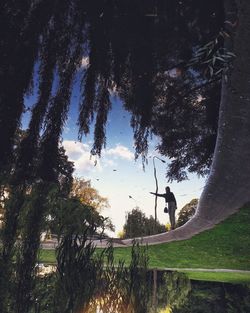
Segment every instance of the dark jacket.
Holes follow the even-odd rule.
[[[167,193],[161,194],[152,193],[160,197],[164,197],[165,199],[166,204],[168,202],[173,202],[177,205],[175,197],[173,193],[171,192]]]

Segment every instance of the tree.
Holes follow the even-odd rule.
[[[250,74],[249,56],[250,46],[245,40],[250,34],[250,26],[249,22],[250,10],[250,3],[247,1],[236,1],[224,0],[227,30],[230,35],[225,41],[225,46],[236,55],[232,65],[228,72],[224,73],[222,85],[218,131],[216,146],[210,171],[210,175],[200,199],[196,216],[190,221],[197,225],[205,225],[207,228],[209,222],[213,224],[223,219],[234,212],[249,201],[250,197],[248,186],[250,181],[250,168],[241,165],[248,163],[250,153],[248,148],[249,146],[249,125],[250,121],[249,116],[250,112],[248,102],[250,94],[248,82]]]
[[[153,216],[150,216],[148,219],[145,215],[138,207],[137,207],[127,214],[126,221],[123,227],[123,237],[121,238],[133,238],[147,236],[154,234],[165,232],[166,230],[165,226],[161,224],[157,221],[156,226]]]
[[[250,3],[247,1],[224,0],[225,28],[226,35],[223,41],[224,49],[234,57],[229,67],[225,68],[223,72],[219,113],[218,125],[215,148],[211,165],[209,171],[209,177],[200,199],[196,214],[188,223],[172,232],[168,233],[164,238],[165,241],[175,240],[176,236],[179,239],[186,239],[201,231],[212,227],[217,223],[236,211],[250,200],[250,194],[248,186],[250,182],[250,169],[242,164],[247,164],[250,155],[249,146],[250,112],[248,103],[249,95],[249,85],[248,85],[250,74],[249,58],[250,46],[246,39],[250,34],[249,15],[250,17]],[[182,141],[178,143],[182,148]]]
[[[191,201],[182,208],[178,214],[178,218],[176,226],[179,227],[183,225],[192,218],[193,214],[194,215],[197,208],[198,203],[198,199],[192,199]]]
[[[186,91],[191,85],[197,89],[197,83],[203,78],[196,66],[196,75],[192,75],[192,71],[185,70],[195,47],[205,43],[216,35],[223,24],[223,14],[222,1],[212,1],[202,5],[194,0],[186,5],[177,1],[170,1],[165,5],[151,1],[146,5],[138,1],[134,2],[129,1],[126,7],[120,2],[112,1],[107,4],[104,0],[94,7],[90,0],[83,4],[77,0],[69,2],[65,1],[60,10],[56,10],[56,1],[52,1],[49,6],[41,10],[41,5],[23,7],[7,5],[2,12],[6,25],[15,31],[15,35],[20,41],[20,48],[29,66],[29,72],[26,67],[27,78],[26,86],[32,78],[32,65],[37,59],[41,60],[39,72],[39,92],[40,96],[36,111],[38,128],[46,117],[46,110],[52,90],[53,76],[53,70],[58,69],[58,76],[62,78],[59,87],[60,91],[54,100],[66,95],[63,106],[58,107],[57,117],[66,113],[73,78],[76,68],[83,79],[83,95],[80,108],[79,122],[80,134],[88,134],[90,124],[96,112],[95,140],[92,152],[100,155],[101,149],[105,144],[105,125],[110,108],[109,89],[116,85],[119,95],[123,100],[126,109],[132,112],[131,123],[135,131],[136,153],[145,154],[147,149],[146,141],[149,131],[151,116],[153,109],[164,94],[180,108],[184,104],[173,99],[185,98],[185,93],[179,93],[182,86]],[[23,39],[13,25],[22,25],[22,19],[18,15],[27,20],[27,33],[21,32],[29,37],[25,44],[32,46],[33,58],[29,58],[30,54],[26,55],[27,47],[23,47]],[[182,77],[188,84],[174,84],[167,73],[173,69],[177,69],[186,74]],[[89,65],[86,72],[80,69],[81,56],[89,56]],[[39,11],[41,24],[37,25],[35,33],[32,27]],[[17,41],[11,40],[5,44],[7,49],[11,45],[15,45]],[[22,85],[20,96],[24,95],[27,88]],[[8,147],[3,151],[10,151],[12,142],[8,141]],[[41,40],[41,46],[36,46],[37,39]],[[88,50],[83,51],[84,44],[88,45]],[[19,62],[19,55],[14,61]],[[67,63],[70,57],[72,64]],[[32,28],[32,36],[28,33]],[[5,61],[10,63],[10,58]],[[6,79],[6,84],[11,82]],[[19,104],[20,109],[24,106]],[[55,101],[52,101],[55,108]]]
[[[108,199],[99,195],[99,193],[96,189],[91,186],[91,180],[87,181],[83,179],[78,178],[74,178],[72,188],[70,195],[79,199],[81,203],[92,207],[98,211],[100,211],[105,208],[109,207]]]
[[[60,236],[64,235],[64,227],[67,232],[70,231],[76,234],[82,235],[81,232],[89,238],[96,236],[102,237],[103,235],[106,236],[104,232],[107,230],[114,231],[114,226],[111,221],[109,217],[103,217],[96,208],[92,206],[81,198],[79,194],[71,195],[65,199],[59,190],[55,190],[55,194],[51,198],[48,211],[51,218],[47,222],[47,226],[52,232],[58,236],[58,240],[60,241]],[[90,227],[87,233],[84,227],[86,223]],[[81,186],[85,185],[83,180],[81,180]],[[86,182],[88,186],[89,182]]]

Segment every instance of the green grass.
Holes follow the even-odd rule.
[[[189,240],[182,241],[149,246],[149,266],[152,268],[158,268],[162,269],[167,267],[182,268],[206,268],[204,269],[220,268],[250,270],[250,211],[249,207],[245,207],[214,228],[195,236]],[[123,259],[127,262],[129,262],[130,256],[130,248],[118,248],[114,250],[116,259]]]
[[[44,250],[46,249],[42,250],[42,248],[39,252],[39,262],[52,264],[56,262],[55,254],[55,250],[54,249],[52,250]]]
[[[156,245],[148,247],[149,253],[149,267],[163,269],[168,267],[179,268],[199,268],[210,269],[214,268],[223,269],[223,268],[232,269],[250,270],[250,229],[249,225],[250,219],[250,209],[249,206],[242,209],[237,213],[232,216],[212,229],[195,236],[189,240]],[[115,256],[116,260],[120,259],[124,260],[128,264],[130,260],[131,248],[115,248]],[[55,262],[55,255],[53,250],[41,250],[40,257],[41,262],[51,263]],[[222,273],[209,273],[210,277],[218,276]]]
[[[186,273],[189,278],[193,280],[210,281],[222,282],[233,283],[250,283],[250,274],[248,273],[244,273],[214,272],[205,272],[185,271],[180,271]]]

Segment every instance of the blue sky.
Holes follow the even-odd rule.
[[[75,175],[87,179],[91,179],[92,184],[101,194],[109,199],[110,208],[104,210],[102,214],[111,218],[116,227],[116,234],[121,230],[125,220],[126,212],[130,211],[137,205],[147,216],[154,215],[154,196],[148,193],[155,190],[155,182],[153,172],[152,156],[157,155],[168,162],[168,160],[157,154],[154,148],[157,142],[157,138],[153,138],[149,145],[149,153],[148,164],[143,172],[141,159],[134,161],[133,134],[130,124],[130,115],[122,107],[121,101],[116,98],[112,98],[112,110],[108,119],[107,132],[107,147],[102,153],[102,157],[97,160],[97,164],[95,167],[95,159],[90,159],[90,151],[93,140],[93,134],[90,134],[87,138],[83,138],[82,142],[77,141],[77,128],[76,123],[78,106],[73,97],[72,106],[70,112],[69,119],[65,127],[63,135],[65,149],[70,159],[75,162]],[[165,175],[167,165],[156,159],[155,161],[159,186],[159,192],[164,193],[165,186],[169,185],[176,196],[178,206],[178,210],[191,200],[200,196],[203,187],[205,183],[205,179],[200,179],[195,175],[190,175],[189,180],[179,183],[174,183],[168,184]],[[158,198],[158,218],[160,222],[165,224],[168,220],[168,215],[163,213],[164,205],[164,198]]]
[[[79,85],[75,84],[72,95],[71,104],[69,112],[69,116],[64,128],[63,135],[63,143],[70,160],[74,162],[75,166],[75,176],[81,177],[85,179],[90,179],[93,187],[97,189],[101,195],[107,197],[110,204],[110,208],[105,209],[102,214],[111,218],[116,228],[116,234],[121,231],[125,221],[126,212],[130,211],[137,205],[147,216],[154,215],[154,196],[148,192],[155,191],[155,183],[153,169],[152,156],[157,155],[162,158],[167,162],[169,160],[157,154],[154,148],[157,143],[157,138],[154,137],[149,143],[149,153],[148,164],[143,172],[141,159],[134,160],[133,134],[130,124],[130,115],[122,107],[122,103],[116,96],[112,95],[112,109],[108,119],[106,135],[107,135],[107,145],[96,165],[94,157],[90,158],[90,152],[93,141],[93,133],[83,138],[81,143],[78,140],[78,128],[77,124],[79,97]],[[178,208],[177,213],[183,206],[194,198],[199,198],[203,187],[205,183],[205,179],[200,179],[195,175],[190,175],[189,180],[179,183],[175,183],[168,184],[165,175],[167,165],[156,159],[155,161],[159,186],[159,192],[164,193],[165,186],[169,185],[176,197]],[[164,198],[158,198],[158,218],[160,222],[164,224],[168,222],[168,215],[163,213],[164,205]],[[31,96],[26,98],[25,105],[30,108],[36,101],[36,96]],[[29,111],[23,119],[23,128],[26,128],[29,118]]]

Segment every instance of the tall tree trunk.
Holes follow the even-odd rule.
[[[250,202],[250,168],[249,164],[250,158],[250,44],[249,40],[250,36],[250,0],[225,0],[225,13],[226,19],[225,23],[230,29],[231,36],[225,43],[226,49],[232,49],[236,57],[230,70],[223,77],[219,120],[217,141],[209,178],[200,199],[196,215],[188,223],[172,232],[156,235],[151,238],[144,237],[144,242],[151,244],[176,240],[188,239],[197,233],[210,228],[230,215],[235,212],[246,203]],[[124,243],[130,244],[130,240],[124,240]],[[237,17],[235,11],[236,5],[238,12]]]
[[[250,201],[250,168],[249,164],[250,158],[250,44],[249,40],[250,36],[250,2],[247,0],[236,0],[238,11],[238,19],[233,18],[231,0],[225,0],[225,8],[231,11],[226,13],[227,18],[226,23],[231,27],[231,34],[237,26],[235,35],[232,41],[232,48],[236,57],[229,75],[225,74],[223,78],[217,141],[210,175],[204,191],[200,200],[197,215],[208,220],[216,218],[218,222],[223,219],[246,203]],[[227,42],[225,47],[230,48],[230,43]]]

